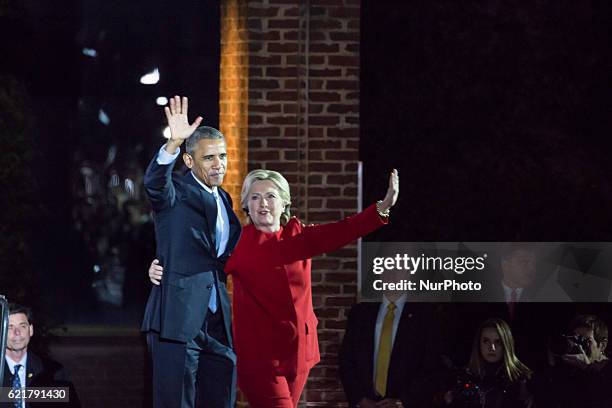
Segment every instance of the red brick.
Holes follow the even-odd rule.
[[[325,133],[323,128],[310,128],[308,131],[308,135],[310,139],[319,139],[325,136]]]
[[[340,122],[340,117],[338,116],[310,116],[309,119],[309,124],[312,126],[334,126],[339,124]]]
[[[299,49],[298,43],[292,42],[285,42],[283,43],[268,43],[267,48],[268,52],[273,53],[298,53]]]
[[[314,19],[310,23],[310,29],[315,31],[318,30],[323,30],[327,31],[331,29],[342,29],[342,21],[335,19]]]
[[[323,197],[338,196],[340,193],[340,188],[336,187],[310,187],[309,186],[308,191],[309,196],[314,197]]]
[[[316,65],[320,65],[325,63],[326,61],[326,56],[316,55],[310,55],[309,58],[309,63],[311,66]]]
[[[350,174],[352,175],[337,175],[329,174],[326,179],[328,184],[339,184],[344,186],[348,184],[356,184],[357,180],[357,179],[356,175]]]
[[[297,29],[299,24],[299,20],[297,19],[269,19],[268,22],[268,28],[271,29]]]
[[[339,51],[339,45],[336,43],[328,44],[318,43],[314,43],[316,44],[312,44],[308,47],[310,52],[319,53],[334,53]]]
[[[316,102],[336,102],[341,100],[341,95],[337,92],[310,92],[309,95],[310,100]]]
[[[251,79],[249,82],[249,86],[253,89],[276,89],[280,88],[280,84],[278,80],[274,79]]]
[[[359,81],[355,80],[328,80],[326,85],[326,89],[333,90],[359,90]]]
[[[282,91],[274,91],[272,92],[268,92],[266,96],[267,96],[266,100],[275,101],[281,101],[294,100],[298,97],[296,92]]]
[[[340,68],[332,69],[327,68],[321,69],[312,69],[312,67],[309,71],[309,76],[312,77],[340,77],[342,76],[342,72]]]
[[[331,129],[327,129],[327,137],[334,138],[358,138],[359,136],[359,129],[357,128],[329,128]]]
[[[266,105],[262,104],[252,104],[248,107],[250,112],[261,113],[277,113],[281,112],[281,105],[279,104],[270,104]]]
[[[279,138],[275,138],[273,139],[271,138],[267,140],[267,147],[270,148],[296,148],[297,146],[297,140],[295,139]]]
[[[327,204],[327,208],[334,209],[339,209],[346,208],[351,209],[356,207],[356,200],[352,199],[328,199]]]
[[[359,32],[355,31],[351,32],[343,31],[333,31],[329,33],[331,41],[344,41],[359,42],[360,38]]]
[[[265,66],[276,65],[280,65],[281,63],[281,56],[279,55],[271,55],[269,56],[250,56],[249,59],[249,63],[251,66],[254,65],[261,65]]]
[[[279,152],[275,150],[265,151],[257,150],[259,151],[253,151],[249,153],[249,159],[252,160],[257,161],[278,160],[279,158]]]
[[[309,170],[312,172],[321,172],[328,173],[341,172],[342,170],[342,164],[338,163],[320,162],[309,163]]]
[[[297,163],[293,162],[287,162],[275,161],[273,162],[268,162],[266,163],[266,167],[282,173],[285,172],[296,172],[297,170]]]
[[[277,41],[281,39],[280,33],[277,31],[262,31],[258,32],[251,32],[249,35],[249,39],[252,41],[259,41],[263,42],[268,41]]]
[[[282,13],[283,16],[291,17],[295,17],[300,15],[300,11],[299,7],[291,7],[283,10]]]
[[[336,148],[336,149],[341,147],[341,142],[339,141],[323,140],[310,140],[309,143],[309,147],[312,149],[332,149]]]
[[[254,127],[256,128],[251,127],[249,130],[249,136],[253,137],[262,136],[279,136],[279,129],[276,127]]]
[[[335,306],[342,306],[349,307],[353,305],[355,301],[354,297],[350,296],[331,296],[326,298],[324,303],[326,307]],[[350,281],[350,279],[356,280],[358,276],[351,274],[337,274],[328,273],[326,276],[326,282],[337,281]],[[330,275],[336,275],[332,280]]]
[[[266,69],[266,75],[270,77],[294,77],[298,75],[297,67],[270,67]]]
[[[328,57],[328,61],[331,66],[349,66],[347,67],[359,66],[360,61],[358,56],[348,56],[332,55]]]
[[[296,126],[289,126],[284,128],[283,131],[283,136],[286,137],[296,137],[300,136],[300,130],[297,126],[297,123]]]
[[[355,151],[326,151],[325,154],[325,159],[332,160],[358,160],[359,156],[357,152]]]
[[[347,113],[359,113],[359,105],[353,104],[330,104],[327,108],[327,112],[330,113],[338,113],[342,114]]]
[[[252,6],[248,7],[247,13],[249,17],[272,17],[277,16],[279,12],[279,8],[277,7],[250,7]]]
[[[295,125],[296,123],[296,117],[294,116],[269,116],[267,119],[268,124],[279,125]]]

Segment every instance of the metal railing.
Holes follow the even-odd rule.
[[[5,296],[0,295],[1,320],[0,331],[0,384],[3,384],[4,377],[5,357],[7,343],[7,339],[9,319],[9,309],[8,302]]]

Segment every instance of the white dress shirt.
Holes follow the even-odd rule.
[[[520,302],[523,294],[524,288],[511,288],[507,286],[502,282],[502,286],[503,288],[505,301],[506,303],[510,303],[511,302],[511,298],[512,292],[514,289],[516,292],[516,302]]]
[[[26,387],[26,371],[27,355],[27,351],[19,362],[15,362],[7,356],[5,356],[5,359],[12,375],[14,375],[15,367],[17,365],[21,365],[20,369],[18,373],[20,381],[21,387],[24,388]],[[21,400],[21,408],[25,408],[25,401]]]

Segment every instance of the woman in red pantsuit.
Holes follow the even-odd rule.
[[[389,209],[395,204],[399,189],[398,175],[395,169],[390,176],[388,190],[384,199],[360,213],[335,223],[315,226],[304,226],[297,218],[289,216],[290,200],[289,185],[280,173],[267,170],[255,170],[245,178],[241,195],[241,204],[247,212],[250,224],[244,227],[241,237],[224,270],[233,276],[234,344],[237,357],[238,383],[253,408],[296,408],[310,369],[320,360],[317,336],[317,319],[313,311],[311,283],[311,257],[335,250],[373,231],[386,223]]]

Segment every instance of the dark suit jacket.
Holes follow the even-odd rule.
[[[219,188],[219,193],[227,211],[230,225],[229,238],[224,255],[217,256],[215,246],[215,229],[217,213],[216,203],[212,195],[203,189],[190,172],[182,176],[171,176],[174,163],[167,165],[159,165],[155,157],[146,171],[144,181],[146,191],[155,213],[155,229],[157,245],[157,256],[164,268],[164,272],[161,285],[152,288],[146,307],[142,327],[143,331],[153,330],[159,332],[162,338],[183,342],[188,342],[196,336],[202,326],[206,316],[212,286],[217,284],[218,302],[223,314],[226,333],[231,345],[231,311],[225,283],[226,276],[223,270],[226,261],[235,246],[240,234],[240,223],[233,211],[230,196],[223,190]]]
[[[432,334],[432,315],[426,304],[405,303],[393,346],[387,384],[387,398],[400,399],[406,407],[428,406],[433,389],[429,389],[430,377],[440,366],[439,359],[435,344],[437,340]],[[373,381],[374,366],[374,350],[375,328],[380,303],[360,303],[353,306],[348,317],[347,327],[340,353],[340,376],[350,407],[354,407],[364,397],[374,400],[379,400],[375,393]]]
[[[69,387],[69,403],[62,402],[26,403],[26,407],[44,407],[51,408],[55,407],[74,408],[80,408],[81,406],[78,396],[74,387],[62,365],[52,360],[41,358],[32,352],[28,352],[26,367],[26,387]],[[4,365],[4,374],[3,387],[11,387],[13,376],[10,371],[8,365],[5,360]],[[0,403],[0,408],[14,408],[13,403]]]

